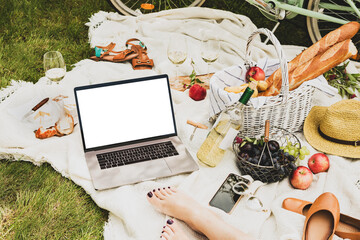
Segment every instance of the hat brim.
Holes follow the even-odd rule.
[[[341,144],[332,142],[322,138],[318,131],[318,128],[323,117],[328,107],[315,106],[311,110],[305,120],[304,125],[304,135],[309,144],[313,147],[319,151],[326,153],[344,157],[353,158],[360,158],[360,146],[355,147],[350,145]]]

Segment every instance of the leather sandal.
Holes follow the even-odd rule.
[[[116,44],[114,43],[110,43],[109,45],[105,46],[96,46],[95,49],[95,56],[90,57],[90,59],[97,61],[105,61],[118,62],[122,62],[133,59],[134,58],[138,56],[138,53],[136,52],[132,49],[128,49],[121,51],[113,51],[113,47],[114,48]],[[110,53],[114,53],[116,55],[110,55]]]
[[[351,217],[343,214],[340,214],[340,220],[338,225],[335,231],[335,235],[339,236],[339,237],[348,239],[353,240],[360,240],[360,220]],[[298,199],[294,198],[287,198],[282,202],[282,207],[287,210],[306,216],[309,210],[313,203],[308,201]]]
[[[139,40],[140,39],[133,38],[126,41],[126,47],[128,47],[128,45],[131,45],[131,49],[138,54],[138,56],[132,59],[132,66],[134,70],[147,70],[145,69],[151,70],[154,65],[153,60],[148,58],[147,52],[147,48],[144,43]],[[138,45],[131,42],[138,41],[139,43]]]

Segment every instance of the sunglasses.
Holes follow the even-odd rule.
[[[255,195],[256,190],[260,187],[263,183],[259,181],[255,181],[255,182],[249,184],[243,181],[239,181],[232,186],[232,189],[234,193],[244,197],[246,204],[247,207],[252,210],[259,211],[267,212],[269,210],[264,207],[264,205],[261,200],[257,197]]]

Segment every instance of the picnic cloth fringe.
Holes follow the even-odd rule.
[[[68,72],[63,80],[58,84],[47,85],[44,77],[35,84],[22,82],[13,82],[12,86],[0,91],[0,158],[30,161],[38,165],[44,162],[50,163],[54,169],[84,189],[100,207],[110,211],[109,219],[104,228],[104,237],[108,240],[116,239],[145,240],[158,239],[162,228],[168,217],[156,211],[146,200],[146,193],[152,189],[164,186],[175,186],[189,193],[198,201],[206,206],[214,193],[229,173],[239,173],[234,161],[236,157],[229,150],[220,164],[215,169],[201,166],[199,171],[192,173],[129,185],[105,191],[94,191],[82,148],[79,127],[75,127],[74,132],[67,136],[59,138],[55,137],[43,140],[36,139],[32,129],[21,123],[20,117],[11,110],[25,104],[35,103],[46,97],[54,97],[60,94],[73,98],[73,87],[81,85],[112,81],[160,73],[167,73],[173,77],[175,68],[167,59],[166,48],[169,34],[181,34],[186,36],[189,48],[187,61],[180,67],[180,74],[189,74],[192,69],[189,62],[192,57],[198,74],[204,73],[208,67],[200,58],[199,45],[200,41],[199,28],[207,28],[215,32],[220,37],[222,50],[219,59],[212,65],[216,71],[242,63],[247,38],[256,28],[249,18],[224,11],[204,8],[186,8],[166,11],[139,17],[127,17],[114,13],[99,12],[93,15],[87,24],[89,28],[90,46],[106,45],[113,40],[120,49],[129,37],[139,37],[148,47],[149,57],[154,59],[155,65],[154,70],[133,71],[129,63],[96,62],[89,60],[81,60],[72,71]],[[322,192],[331,191],[338,197],[342,213],[360,218],[360,179],[360,161],[353,161],[335,156],[329,156],[331,163],[330,172],[316,174],[313,182],[309,189],[304,191],[293,189],[287,180],[263,186],[255,193],[263,202],[268,211],[260,212],[249,210],[242,199],[231,216],[215,208],[210,208],[235,227],[254,236],[258,239],[301,239],[302,228],[305,217],[282,209],[281,202],[287,197],[296,197],[313,202]],[[198,129],[192,142],[188,139],[194,128],[185,122],[189,119],[206,124],[209,116],[209,98],[196,102],[188,97],[188,91],[180,92],[172,90],[172,93],[179,135],[195,159],[197,150],[207,135],[207,130]],[[265,57],[275,58],[274,48],[257,41],[253,57],[255,61]],[[329,105],[339,100],[339,96],[331,98],[317,91],[314,105]],[[293,46],[283,46],[289,60],[304,48]],[[204,238],[182,224],[192,240]],[[305,140],[302,134],[297,134],[302,144],[308,147],[312,154],[316,152]],[[354,69],[358,69],[354,63]]]

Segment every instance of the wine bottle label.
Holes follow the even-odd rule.
[[[253,81],[251,82],[250,83],[248,87],[247,87],[239,100],[242,104],[246,105],[249,100],[254,92],[255,88],[256,90],[257,85],[257,81]]]
[[[213,128],[220,134],[224,136],[227,132],[227,131],[230,126],[230,116],[224,112],[222,112],[215,123],[214,122]]]
[[[254,92],[255,91],[250,88],[248,86],[246,89],[239,100],[239,102],[240,102],[245,105],[246,105],[249,100]]]
[[[233,142],[238,133],[238,131],[232,128],[230,128],[222,141],[219,146],[220,149],[226,150],[227,148],[231,148]]]

